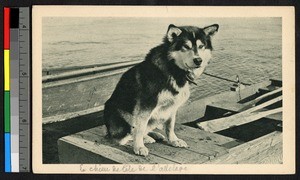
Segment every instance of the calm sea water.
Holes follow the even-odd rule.
[[[169,24],[182,25],[193,25],[201,27],[217,23],[221,26],[218,33],[213,39],[213,60],[206,71],[228,78],[234,78],[237,73],[246,81],[252,83],[270,77],[281,78],[282,47],[281,28],[281,18],[73,18],[72,18],[43,18],[42,60],[44,69],[59,68],[117,62],[132,60],[142,60],[151,48],[160,44]]]

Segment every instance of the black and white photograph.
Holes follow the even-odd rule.
[[[177,174],[230,173],[243,174],[247,173],[260,174],[283,174],[294,171],[295,121],[295,77],[293,8],[257,7],[218,7],[100,7],[92,6],[83,8],[58,6],[49,7],[33,6],[33,13],[33,136],[33,165],[36,172],[84,173]]]

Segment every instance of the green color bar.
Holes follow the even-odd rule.
[[[4,94],[4,129],[5,133],[9,133],[10,131],[10,91],[5,91]]]

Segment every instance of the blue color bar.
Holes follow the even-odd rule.
[[[5,143],[4,141],[5,145],[5,172],[11,172],[11,143],[10,139],[11,141],[10,133],[5,133]]]

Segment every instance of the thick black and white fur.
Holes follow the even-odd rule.
[[[129,140],[133,140],[133,149],[135,154],[146,156],[148,155],[148,150],[143,143],[154,143],[156,138],[165,138],[162,134],[153,132],[154,129],[164,127],[167,137],[169,143],[176,147],[187,147],[187,143],[183,140],[178,138],[174,131],[176,113],[179,107],[188,99],[190,94],[189,87],[191,82],[202,74],[211,57],[212,45],[211,38],[218,30],[219,26],[216,24],[203,28],[199,28],[194,26],[183,26],[177,27],[171,23],[162,44],[150,50],[144,61],[125,72],[121,78],[109,100],[105,104],[104,117],[109,137],[116,139],[122,145],[126,144]]]

